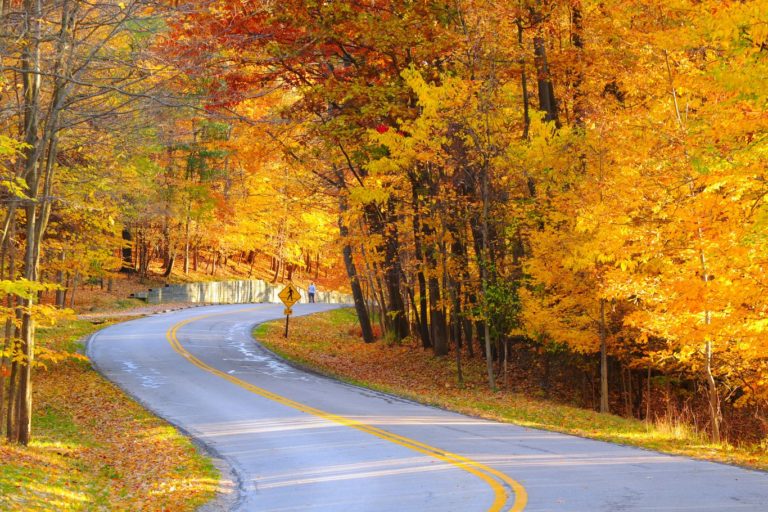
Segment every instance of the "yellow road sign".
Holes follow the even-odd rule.
[[[301,296],[299,292],[293,285],[289,283],[278,295],[287,308],[290,308],[294,304],[300,300]]]
[[[288,316],[292,314],[293,312],[291,308],[286,308],[285,307],[283,315]]]

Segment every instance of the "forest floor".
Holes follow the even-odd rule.
[[[713,445],[685,424],[666,422],[650,423],[563,404],[511,390],[489,391],[485,363],[479,358],[462,358],[463,384],[458,384],[456,360],[452,357],[437,358],[411,339],[395,345],[382,342],[367,344],[359,338],[357,320],[352,310],[336,310],[325,313],[292,319],[290,338],[283,338],[282,322],[273,322],[256,327],[255,337],[267,347],[285,358],[324,374],[352,383],[404,397],[423,403],[479,417],[670,453],[764,470],[768,470],[768,448],[763,444],[733,446],[728,444]]]

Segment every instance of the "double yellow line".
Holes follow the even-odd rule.
[[[167,331],[167,339],[174,350],[194,365],[255,394],[305,413],[348,427],[358,430],[448,463],[472,474],[486,482],[494,492],[494,500],[487,512],[498,512],[503,510],[508,500],[507,488],[511,489],[515,497],[513,504],[507,511],[512,512],[522,512],[527,504],[527,494],[523,486],[500,471],[462,456],[439,449],[409,438],[401,436],[355,420],[317,409],[276,394],[232,376],[205,363],[184,348],[177,337],[179,329],[192,322],[211,317],[254,310],[250,308],[240,310],[208,314],[196,316],[177,323]]]

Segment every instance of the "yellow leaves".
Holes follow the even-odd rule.
[[[617,262],[618,267],[624,272],[630,272],[636,270],[638,266],[637,262],[633,260],[629,259],[623,259]]]
[[[468,106],[472,99],[470,94],[472,89],[470,81],[458,77],[447,75],[441,75],[441,85],[428,84],[419,71],[412,67],[401,72],[406,84],[418,95],[419,105],[423,110],[422,115],[429,118],[437,115],[441,111],[451,110]]]
[[[11,163],[15,162],[15,159],[19,152],[27,146],[24,144],[14,139],[4,135],[0,135],[0,156],[9,159],[7,160]]]
[[[765,333],[768,329],[768,318],[762,318],[764,319],[755,320],[749,323],[748,326],[749,330],[756,333]]]
[[[24,279],[19,279],[17,280],[0,280],[0,293],[6,295],[10,294],[25,299],[31,299],[35,298],[38,292],[51,290],[56,288],[58,286],[51,284],[46,284],[38,282],[34,282]]]
[[[34,364],[48,370],[48,364],[58,364],[66,360],[71,359],[86,362],[90,360],[85,355],[62,350],[58,350],[45,347],[38,347],[36,351]]]
[[[763,20],[755,22],[749,29],[749,33],[753,44],[756,49],[761,49],[768,41],[768,22],[764,21],[768,18],[763,18]]]
[[[384,203],[388,198],[390,193],[386,190],[381,188],[376,188],[361,186],[354,187],[350,187],[349,190],[350,203],[358,205],[365,205],[371,203]]]
[[[588,233],[596,230],[599,225],[599,218],[591,212],[581,212],[576,219],[576,223],[574,229],[576,233]]]

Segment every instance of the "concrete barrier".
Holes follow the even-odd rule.
[[[202,282],[175,285],[166,285],[165,287],[134,294],[135,298],[145,298],[148,303],[154,304],[176,302],[226,304],[269,302],[276,303],[280,302],[278,295],[285,285],[281,284],[272,284],[262,280],[239,280],[237,281]],[[334,291],[318,291],[315,296],[316,302],[340,304],[353,304],[352,296]],[[308,303],[308,296],[306,290],[296,287],[300,291],[301,297],[300,303]]]

